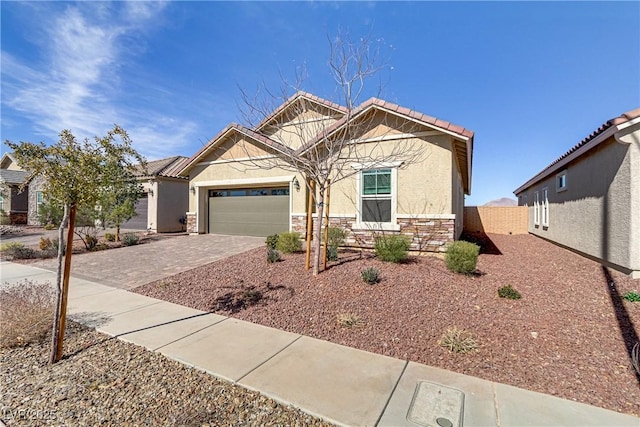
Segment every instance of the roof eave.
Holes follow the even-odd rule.
[[[555,161],[515,190],[513,193],[517,195],[533,185],[553,174],[559,171],[571,162],[580,157],[600,144],[616,134],[618,132],[630,126],[640,123],[640,117],[621,123],[612,125],[577,149],[559,160]]]

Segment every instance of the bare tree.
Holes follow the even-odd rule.
[[[366,83],[388,65],[381,53],[380,45],[369,38],[362,38],[353,43],[344,33],[335,38],[330,40],[329,70],[336,87],[339,103],[326,102],[307,93],[292,100],[288,95],[291,89],[299,91],[305,76],[304,70],[297,70],[294,84],[283,79],[283,87],[280,96],[263,86],[256,96],[250,96],[242,90],[242,114],[247,126],[241,128],[242,132],[264,143],[271,155],[267,156],[255,156],[245,144],[243,154],[236,167],[264,169],[274,168],[296,172],[303,175],[310,191],[308,180],[315,182],[314,200],[316,207],[317,220],[314,237],[313,275],[318,274],[320,269],[323,216],[327,191],[330,185],[354,176],[362,170],[386,167],[390,164],[401,168],[420,160],[424,154],[425,146],[409,138],[397,139],[391,144],[385,142],[384,135],[393,129],[408,133],[412,131],[406,121],[372,107],[384,107],[384,102],[374,99],[361,103]],[[279,97],[284,101],[279,108],[274,108]],[[383,86],[378,82],[378,94]]]

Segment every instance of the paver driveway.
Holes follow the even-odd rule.
[[[78,277],[127,290],[166,277],[233,255],[264,245],[264,238],[256,237],[203,234],[201,235],[169,237],[143,244],[115,249],[74,255],[72,259],[72,275]],[[48,259],[33,264],[33,266],[55,271],[56,267],[56,259]]]

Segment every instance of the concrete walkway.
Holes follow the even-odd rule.
[[[406,361],[379,355],[303,336],[173,304],[79,278],[71,278],[69,309],[70,317],[105,333],[161,353],[171,358],[259,392],[340,425],[359,426],[556,426],[640,426],[639,418],[587,405]],[[54,272],[30,266],[2,261],[0,281],[14,283],[27,278],[39,281],[54,280]]]
[[[264,245],[264,238],[256,237],[204,234],[191,236],[185,235],[164,237],[153,242],[111,250],[92,252],[73,257],[72,268],[72,275],[78,277],[122,289],[131,289],[153,281],[195,268],[202,265]],[[31,265],[51,271],[56,271],[57,260],[53,258],[37,262]]]

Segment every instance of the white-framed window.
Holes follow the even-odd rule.
[[[0,210],[4,211],[4,198],[2,194],[0,194]]]
[[[544,227],[548,227],[549,223],[549,214],[548,193],[548,188],[546,187],[542,189],[542,224]]]
[[[566,170],[561,172],[556,175],[556,191],[558,192],[565,191],[567,188],[567,172]]]
[[[361,173],[361,185],[360,202],[361,222],[368,223],[392,223],[392,168],[384,168],[382,169],[375,169],[363,170]]]
[[[36,213],[40,213],[41,206],[43,203],[43,193],[40,191],[36,191]]]
[[[539,192],[535,190],[534,195],[534,225],[538,226],[540,223],[540,203]]]

